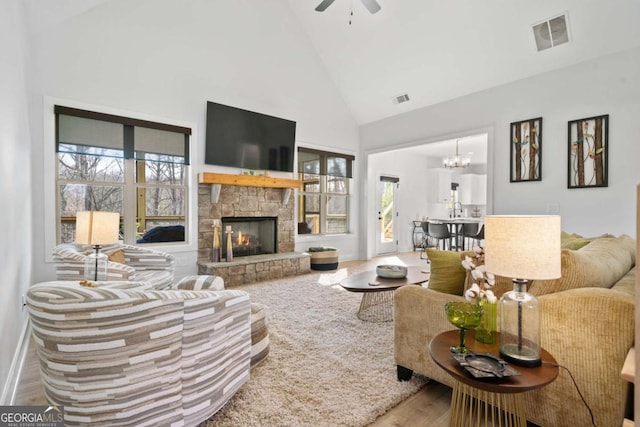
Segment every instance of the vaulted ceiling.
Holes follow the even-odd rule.
[[[313,10],[321,0],[269,0],[286,2],[302,28],[308,33],[310,46],[316,51],[328,73],[360,125],[570,65],[630,48],[640,46],[640,1],[632,0],[378,0],[383,9],[372,16],[358,0],[337,0],[321,14]],[[27,17],[33,32],[64,23],[65,19],[78,15],[109,0],[26,0]],[[541,52],[536,51],[531,25],[563,13],[568,13],[570,42]],[[407,93],[411,101],[395,105],[393,97]]]
[[[337,0],[321,14],[313,10],[320,0],[288,0],[291,8],[308,33],[312,43],[359,124],[366,123],[563,67],[640,45],[640,1],[633,0],[377,0],[383,9],[372,16],[358,0]],[[531,25],[563,13],[568,13],[571,42],[537,53]],[[392,102],[393,97],[407,93],[411,101],[397,105]],[[351,9],[355,15],[349,24]]]

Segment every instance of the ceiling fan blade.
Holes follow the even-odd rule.
[[[315,11],[321,12],[323,11],[335,1],[336,0],[323,0],[315,9]]]
[[[374,14],[381,10],[381,7],[376,0],[361,0],[362,4],[368,9],[371,14]]]

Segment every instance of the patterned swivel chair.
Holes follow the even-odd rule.
[[[77,281],[60,281],[39,283],[31,287],[27,294],[27,305],[31,321],[33,337],[39,359],[44,392],[50,405],[64,405],[65,425],[110,425],[127,426],[150,425],[197,425],[217,412],[249,378],[251,353],[250,301],[247,293],[236,290],[213,290],[224,286],[220,278],[209,276],[196,276],[175,285],[169,290],[150,290],[148,283],[120,282],[97,282],[86,288]]]
[[[102,246],[101,251],[109,255],[110,260],[107,267],[107,276],[109,281],[127,281],[148,282],[154,289],[165,289],[172,285],[174,281],[175,259],[172,255],[142,247],[120,244]],[[56,246],[53,251],[53,258],[56,265],[56,280],[72,280],[79,281],[84,279],[84,263],[87,255],[93,251],[90,246],[67,243]]]

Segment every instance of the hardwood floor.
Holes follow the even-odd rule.
[[[14,405],[46,405],[47,403],[43,390],[40,378],[40,373],[39,360],[36,354],[35,345],[32,337],[30,337],[28,349],[22,369],[19,376]]]
[[[393,409],[377,419],[371,426],[376,427],[443,427],[448,425],[451,394],[451,388],[433,381],[430,382],[417,393],[404,401]],[[33,341],[31,338],[25,362],[19,380],[14,405],[43,405],[47,404],[42,388],[39,369],[39,363]],[[408,265],[415,265],[428,266],[425,260],[421,260],[418,252],[410,252],[390,256],[380,257],[367,261],[353,261],[341,263],[339,267],[352,267],[359,266],[374,267],[379,264],[396,262],[398,259]]]

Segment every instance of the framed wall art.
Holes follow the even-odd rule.
[[[541,181],[542,117],[526,120],[511,123],[510,128],[510,182]]]
[[[568,122],[568,188],[608,187],[608,137],[609,115],[601,115]]]

